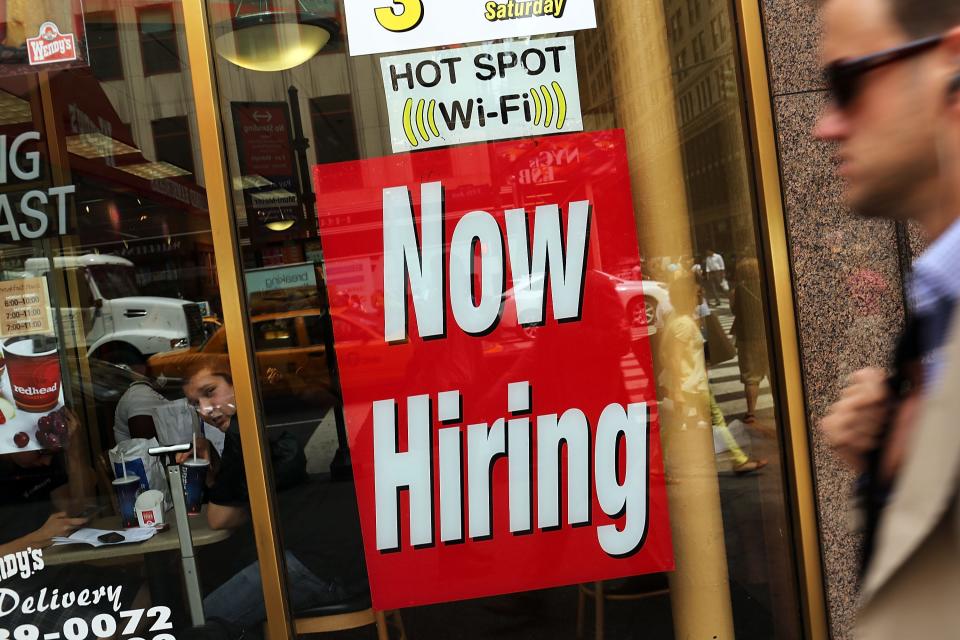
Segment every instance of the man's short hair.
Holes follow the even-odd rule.
[[[941,34],[956,26],[960,26],[960,0],[890,0],[895,19],[902,29],[913,38],[921,38]]]

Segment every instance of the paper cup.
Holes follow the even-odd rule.
[[[162,528],[165,524],[164,500],[164,496],[163,492],[155,490],[144,491],[137,499],[135,507],[138,521],[140,527]]]

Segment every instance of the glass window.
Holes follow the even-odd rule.
[[[417,385],[419,395],[434,393],[424,381],[443,379],[443,392],[475,385],[491,396],[537,364],[550,368],[550,383],[534,393],[571,401],[596,384],[596,397],[650,398],[656,408],[667,498],[670,527],[676,570],[627,571],[598,583],[584,573],[552,588],[518,591],[508,579],[496,597],[471,598],[463,583],[505,568],[493,558],[459,565],[447,559],[513,532],[504,496],[510,495],[511,452],[495,449],[496,426],[487,424],[484,474],[473,473],[476,507],[460,511],[460,536],[439,540],[445,526],[457,531],[458,517],[443,519],[438,494],[423,528],[436,544],[415,545],[429,560],[411,562],[401,582],[408,591],[435,590],[437,605],[403,607],[400,616],[411,637],[440,640],[455,632],[466,639],[551,637],[574,638],[588,624],[608,638],[738,637],[789,640],[803,637],[778,387],[770,364],[778,349],[768,330],[770,304],[743,112],[731,2],[606,0],[596,3],[597,29],[354,57],[335,45],[285,70],[257,71],[261,60],[215,57],[222,129],[233,191],[232,213],[248,287],[245,304],[258,348],[258,390],[268,434],[291,434],[306,457],[307,479],[278,488],[275,495],[291,595],[305,579],[338,585],[333,600],[367,603],[393,552],[378,549],[370,459],[362,456],[371,439],[372,402]],[[454,220],[483,209],[505,230],[507,210],[539,213],[555,202],[569,224],[573,203],[633,193],[621,206],[591,209],[591,261],[583,270],[590,299],[604,301],[602,329],[594,340],[563,333],[588,315],[561,324],[549,315],[521,323],[513,266],[484,277],[483,265],[498,254],[494,232],[452,260],[454,224],[442,227],[442,283],[387,296],[384,219],[384,188],[407,188],[395,206],[411,205],[410,260],[424,239],[425,199]],[[581,100],[582,133],[541,129],[463,140],[452,104],[433,107],[449,96],[428,86],[392,115],[390,59],[413,63],[420,55],[473,56],[508,46],[522,52],[556,36],[572,38],[577,66],[570,90]],[[520,580],[584,558],[590,550],[575,543],[558,550],[540,535],[550,526],[533,526],[521,539],[538,541],[510,561],[508,569]],[[453,310],[454,277],[462,305],[477,305],[490,281],[502,286],[496,325],[464,332]],[[466,425],[439,423],[440,401],[431,396],[426,412],[431,440],[424,448],[439,456],[439,431],[451,428],[444,453],[478,451]],[[207,13],[218,53],[236,52],[242,37],[229,6],[210,2]],[[387,312],[400,299],[410,331],[388,341]],[[438,457],[429,459],[429,481],[470,476],[466,468],[441,467]],[[301,592],[290,601],[297,617],[313,616],[322,600]],[[428,341],[419,337],[425,307],[447,312]],[[539,118],[526,83],[516,99],[516,117]],[[332,43],[350,39],[339,14],[328,14]],[[399,486],[398,514],[407,517],[414,499],[408,486]],[[392,423],[397,453],[409,453],[409,434]],[[520,283],[537,290],[549,277],[542,267]],[[624,164],[600,155],[624,141]],[[591,139],[589,148],[558,148],[579,135]],[[619,460],[582,467],[620,473]],[[491,514],[492,530],[462,531]],[[402,527],[399,556],[409,551],[411,531]],[[611,219],[611,210],[632,212],[623,228]],[[302,44],[295,35],[277,33],[278,43]],[[443,183],[438,195],[420,190],[433,180]],[[298,507],[305,495],[315,498],[309,511]],[[544,454],[530,469],[558,458]],[[716,51],[707,51],[707,23]],[[471,117],[481,118],[475,95]],[[461,413],[475,399],[462,396]],[[450,351],[432,351],[443,340]],[[439,577],[455,565],[458,575]]]
[[[727,30],[723,16],[717,16],[711,20],[711,28],[713,40],[713,45],[715,50],[719,49],[726,42],[727,36]]]
[[[180,57],[176,26],[174,22],[173,5],[150,5],[137,9],[138,25],[144,75],[150,75],[179,72],[181,68]]]
[[[102,265],[90,265],[86,270],[103,298],[112,299],[131,297],[138,294],[138,287],[136,283],[132,265],[112,264],[104,264]]]
[[[359,156],[357,148],[356,133],[352,108],[349,95],[338,95],[336,96],[327,96],[311,99],[310,104],[311,115],[316,143],[316,159],[319,164],[357,159]]]
[[[193,146],[190,131],[188,117],[181,116],[154,120],[151,124],[157,160],[169,163],[194,174]]]
[[[293,319],[262,320],[254,323],[254,342],[257,351],[263,351],[288,348],[296,346],[296,333]]]
[[[257,559],[251,534],[243,529],[247,484],[238,458],[239,438],[232,416],[235,410],[205,185],[192,164],[167,154],[153,124],[175,122],[186,131],[196,111],[189,74],[181,72],[178,54],[179,5],[148,0],[118,0],[108,3],[83,3],[98,11],[80,14],[80,3],[5,2],[5,22],[38,33],[37,14],[53,20],[52,6],[75,7],[78,12],[56,21],[62,34],[86,22],[92,66],[63,64],[12,76],[0,68],[0,208],[10,224],[0,230],[0,478],[0,555],[24,569],[16,575],[4,573],[3,629],[21,637],[152,637],[160,633],[184,638],[197,614],[229,616],[239,598],[235,584],[247,584],[254,600],[261,593],[256,580],[247,580]],[[152,455],[156,447],[193,448],[202,462],[175,464],[175,453]],[[207,494],[237,507],[231,512],[209,508]],[[193,560],[177,534],[186,527],[191,533]],[[172,505],[184,492],[184,475],[188,486],[182,510]],[[54,545],[54,538],[70,536],[72,544]],[[9,29],[3,44],[17,46]]]
[[[90,60],[90,66],[95,76],[101,80],[116,80],[123,78],[123,65],[119,40],[119,32],[114,11],[101,11],[87,13],[85,26]]]
[[[701,30],[693,40],[693,59],[695,64],[699,64],[705,59],[706,55],[704,41],[703,33]]]
[[[327,336],[326,328],[321,315],[304,316],[304,324],[308,343],[313,344],[324,344]]]

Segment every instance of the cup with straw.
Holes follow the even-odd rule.
[[[209,460],[198,456],[198,441],[196,431],[193,435],[192,457],[183,463],[183,471],[185,500],[188,515],[195,516],[200,514],[202,509],[203,497],[209,465]]]
[[[120,457],[121,474],[112,482],[117,500],[117,508],[121,519],[121,523],[124,528],[131,528],[139,526],[135,508],[136,500],[142,491],[141,480],[137,474],[129,474],[123,452],[121,450]]]

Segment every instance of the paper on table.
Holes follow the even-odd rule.
[[[81,543],[97,547],[121,544],[142,542],[148,540],[158,532],[155,528],[134,528],[116,531],[87,528],[83,528],[76,531],[68,537],[53,537],[54,546]],[[108,533],[117,533],[124,537],[124,540],[108,544],[97,539],[100,536]]]

